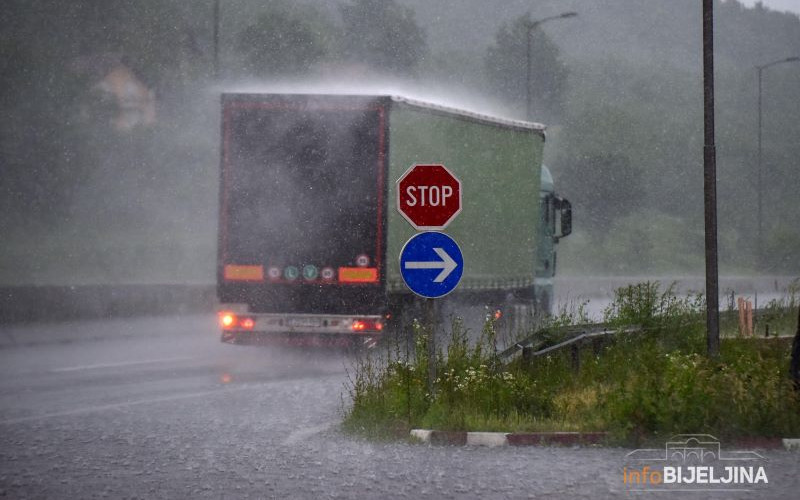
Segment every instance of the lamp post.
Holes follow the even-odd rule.
[[[758,87],[757,140],[758,144],[757,157],[757,257],[757,262],[760,267],[763,263],[762,244],[762,73],[764,69],[779,64],[800,61],[800,57],[795,56],[773,61],[763,65],[756,65],[758,81]]]
[[[704,223],[706,291],[707,354],[711,358],[719,358],[719,304],[718,281],[717,204],[716,197],[716,168],[714,78],[713,0],[702,0],[702,30],[704,133],[703,164],[704,168]]]
[[[220,0],[214,0],[213,11],[213,58],[214,56],[213,64],[214,76],[215,80],[219,80],[219,45],[220,23]]]
[[[578,14],[575,12],[567,12],[560,14],[533,21],[529,20],[525,23],[526,31],[526,41],[527,45],[526,56],[526,119],[530,119],[531,113],[531,83],[532,75],[531,52],[531,38],[532,32],[535,28],[544,23],[552,20],[576,17]]]

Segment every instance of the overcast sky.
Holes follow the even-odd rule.
[[[800,0],[762,0],[763,4],[771,9],[779,11],[791,11],[800,15]],[[748,6],[754,5],[758,0],[739,0],[744,4]]]

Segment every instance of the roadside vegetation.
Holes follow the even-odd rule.
[[[404,437],[411,428],[516,432],[535,431],[608,431],[611,443],[634,444],[679,433],[709,433],[721,438],[756,436],[800,436],[800,395],[794,390],[789,373],[791,341],[800,304],[797,287],[791,288],[784,299],[769,304],[762,316],[774,325],[772,333],[783,336],[769,338],[739,337],[736,323],[723,314],[723,336],[719,360],[706,358],[704,299],[699,295],[678,297],[671,286],[664,289],[656,282],[620,288],[604,314],[604,324],[617,334],[589,339],[577,349],[556,349],[542,356],[501,358],[497,336],[502,324],[492,317],[486,321],[478,341],[457,318],[450,323],[448,340],[436,351],[436,377],[429,388],[429,329],[418,321],[411,325],[413,342],[392,344],[358,359],[352,368],[348,388],[351,401],[344,405],[344,429],[374,438]],[[586,318],[581,306],[565,311],[537,327],[536,350],[565,341]]]

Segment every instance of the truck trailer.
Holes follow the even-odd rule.
[[[293,343],[320,343],[340,345],[370,343],[408,323],[419,311],[422,300],[405,287],[398,258],[404,243],[417,232],[397,210],[396,181],[414,164],[442,164],[461,180],[462,210],[444,231],[459,243],[464,260],[460,285],[438,303],[471,307],[485,307],[522,317],[549,312],[556,261],[556,242],[571,232],[571,204],[555,194],[549,172],[542,166],[544,127],[540,124],[499,118],[389,95],[222,94],[220,205],[217,286],[223,342],[246,343],[279,339]]]

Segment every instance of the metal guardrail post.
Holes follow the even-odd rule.
[[[580,346],[578,342],[571,344],[571,362],[573,370],[577,373],[580,369]]]
[[[530,347],[526,347],[522,348],[522,360],[524,364],[530,364],[533,358],[532,353],[533,355],[533,349]]]

